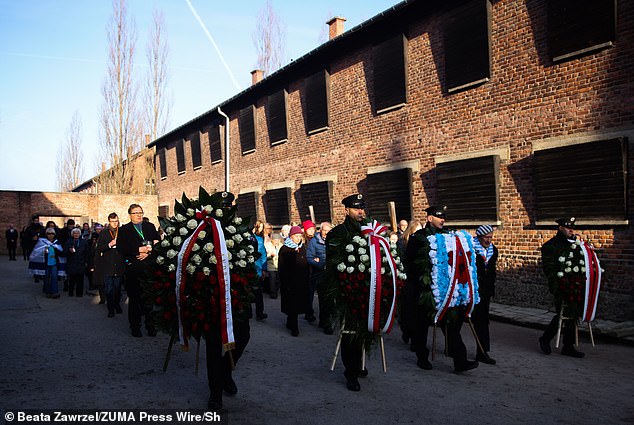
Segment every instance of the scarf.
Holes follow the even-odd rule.
[[[290,248],[295,250],[301,248],[303,244],[301,241],[299,245],[293,242],[291,238],[289,237],[285,239],[284,244],[286,246]]]
[[[481,244],[478,238],[476,237],[477,238],[473,238],[473,242],[474,248],[478,255],[482,256],[485,260],[485,264],[487,264],[494,252],[493,246],[492,242],[486,250]]]

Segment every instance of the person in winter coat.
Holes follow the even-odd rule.
[[[308,265],[306,255],[306,247],[303,240],[303,230],[298,226],[293,226],[289,233],[289,237],[285,240],[284,245],[279,251],[278,270],[280,280],[281,304],[281,311],[287,315],[286,327],[291,331],[292,336],[299,336],[298,321],[298,315],[306,312],[306,296],[308,289]]]
[[[80,229],[76,228],[71,231],[71,237],[66,243],[64,247],[64,253],[67,258],[67,273],[69,277],[68,296],[73,296],[82,297],[84,288],[84,275],[86,270],[88,253],[89,249],[88,244],[89,242],[81,238],[82,233]]]

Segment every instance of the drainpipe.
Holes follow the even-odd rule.
[[[230,191],[230,157],[229,122],[229,118],[218,106],[217,110],[220,115],[225,118],[225,179],[225,191],[228,192]]]

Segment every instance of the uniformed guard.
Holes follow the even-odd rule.
[[[365,201],[362,194],[355,194],[347,197],[342,200],[345,210],[346,216],[344,222],[334,227],[328,234],[326,238],[326,272],[329,276],[329,281],[336,281],[335,272],[339,257],[345,254],[345,246],[351,241],[353,237],[361,235],[361,225],[366,222],[365,205]],[[341,341],[341,354],[343,363],[345,368],[344,375],[346,377],[348,390],[353,391],[360,391],[360,386],[358,378],[362,372],[362,340],[349,333],[343,333]]]
[[[560,317],[563,312],[563,325],[564,329],[562,354],[573,357],[580,358],[584,357],[584,353],[578,351],[574,348],[577,311],[571,311],[573,306],[567,305],[562,311],[563,294],[559,284],[559,280],[557,274],[559,271],[559,259],[562,253],[566,251],[570,248],[571,244],[576,242],[576,236],[574,233],[576,218],[568,216],[557,219],[558,231],[556,235],[545,243],[541,248],[543,270],[548,280],[549,290],[554,298],[556,313],[544,333],[539,339],[539,344],[541,349],[544,354],[551,354],[550,342],[556,334]]]
[[[414,233],[409,239],[405,254],[405,267],[408,276],[402,302],[402,321],[412,338],[412,347],[417,356],[417,365],[424,370],[433,369],[428,357],[429,353],[427,346],[428,329],[433,322],[436,306],[432,292],[431,261],[429,254],[430,248],[428,237],[440,233],[449,233],[444,228],[446,213],[446,206],[431,206],[424,210],[427,214],[425,227]],[[446,334],[449,354],[453,358],[455,371],[461,372],[478,367],[478,362],[468,360],[466,348],[460,335],[465,312],[463,307],[453,307],[445,317],[439,323],[442,330]]]

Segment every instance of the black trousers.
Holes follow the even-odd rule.
[[[354,379],[358,378],[362,364],[362,341],[351,334],[343,334],[341,344],[341,353],[342,359],[345,369],[344,374],[347,379]]]
[[[16,248],[18,247],[14,246],[8,245],[9,259],[11,260],[15,260],[16,258]]]
[[[74,295],[78,297],[83,297],[84,279],[84,273],[80,274],[70,274],[68,278],[69,290],[69,297]]]
[[[219,328],[215,328],[212,332],[206,339],[206,358],[208,382],[210,393],[210,399],[217,402],[222,402],[222,392],[226,381],[231,378],[232,372],[231,365],[231,361],[228,353],[223,354],[221,333]],[[230,352],[235,364],[242,355],[250,339],[250,329],[249,320],[243,321],[233,321],[235,345],[235,349]]]
[[[331,321],[332,323],[331,314],[331,306],[327,299],[326,293],[327,291],[327,284],[324,279],[320,277],[316,288],[318,296],[319,314],[319,325],[325,328],[332,328]]]
[[[254,301],[256,310],[256,317],[261,316],[264,312],[263,290],[264,278],[259,278],[257,285],[253,285],[253,291],[255,299]]]
[[[563,328],[563,347],[572,347],[575,343],[576,319],[565,319],[562,324]],[[554,316],[543,334],[542,338],[549,342],[555,337],[558,325],[559,313],[554,315]],[[556,303],[555,307],[557,312],[561,312],[561,303]],[[565,311],[564,313],[565,317],[567,315]]]
[[[411,324],[407,323],[403,328],[409,333],[411,340],[411,346],[416,355],[419,360],[428,359],[429,354],[429,350],[427,347],[427,343],[429,327],[432,325],[427,313],[422,307],[416,307],[415,323]]]
[[[461,367],[467,363],[467,352],[466,347],[462,339],[460,334],[464,319],[463,318],[463,311],[459,311],[455,318],[453,316],[451,321],[445,320],[440,324],[443,333],[447,340],[448,352],[449,356],[453,358],[454,366],[455,368]]]
[[[490,297],[481,297],[480,303],[475,306],[471,318],[475,332],[485,352],[490,351],[489,317]],[[480,355],[481,351],[476,342],[476,350]]]
[[[145,326],[148,330],[154,328],[150,313],[152,307],[153,306],[142,298],[142,291],[139,280],[143,272],[142,270],[126,270],[125,277],[125,286],[128,298],[128,316],[129,324],[131,329],[140,329],[142,321],[142,317],[145,316]]]

